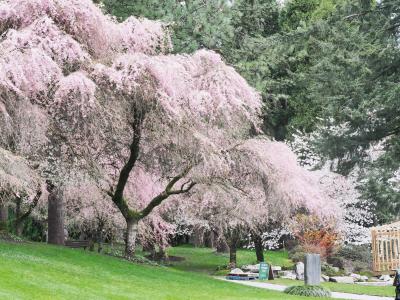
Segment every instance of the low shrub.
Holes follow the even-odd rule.
[[[359,261],[367,264],[371,264],[372,260],[372,258],[371,249],[369,245],[348,245],[343,247],[338,251],[337,256],[339,256],[352,261]]]
[[[304,262],[306,254],[306,253],[303,248],[299,245],[297,245],[288,252],[289,258],[295,263],[300,262]]]
[[[2,241],[14,243],[21,243],[25,242],[25,240],[18,236],[14,235],[14,234],[4,230],[0,230],[0,242]]]
[[[285,293],[292,295],[302,296],[315,297],[327,298],[331,297],[331,292],[327,289],[321,286],[303,285],[305,286],[291,286],[285,289]]]
[[[326,259],[327,257],[331,256],[336,252],[338,244],[339,237],[333,225],[321,223],[317,217],[303,214],[297,214],[296,217],[296,225],[293,229],[293,233],[299,244],[304,252],[309,253],[316,253],[320,254],[322,259]]]
[[[365,245],[348,245],[343,247],[334,255],[328,258],[328,262],[333,265],[345,270],[348,272],[364,272],[370,270],[372,266],[372,259],[371,250],[369,246]]]
[[[340,269],[338,270],[333,267],[330,265],[326,263],[323,263],[321,267],[322,272],[326,275],[330,277],[335,276],[341,276],[345,275],[345,274],[344,270]]]

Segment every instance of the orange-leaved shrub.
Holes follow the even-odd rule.
[[[298,241],[301,248],[303,252],[308,253],[316,253],[321,255],[321,258],[326,258],[332,255],[336,251],[340,237],[335,229],[335,225],[334,222],[323,222],[317,217],[312,215],[298,214],[295,218],[296,223],[294,233],[295,237]]]

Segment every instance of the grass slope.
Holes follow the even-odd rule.
[[[182,246],[178,247],[170,248],[168,252],[169,255],[184,257],[186,260],[179,262],[174,262],[173,264],[176,269],[187,271],[204,272],[204,273],[215,274],[216,269],[224,269],[228,263],[229,259],[229,254],[216,253],[214,249],[208,248],[197,248],[190,246]],[[264,253],[266,261],[272,264],[278,266],[290,267],[294,264],[292,262],[288,257],[288,253],[285,251],[267,251]],[[255,264],[256,262],[255,251],[240,249],[237,253],[237,259],[238,267],[247,264]]]
[[[0,241],[0,299],[121,299],[155,299],[159,300],[202,299],[234,300],[239,299],[254,300],[263,299],[276,300],[285,299],[289,300],[314,299],[302,297],[285,295],[281,293],[238,285],[213,279],[204,274],[200,274],[164,267],[158,267],[135,264],[116,258],[83,251],[39,244],[13,244]]]

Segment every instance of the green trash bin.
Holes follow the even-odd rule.
[[[265,262],[261,262],[259,266],[259,279],[262,280],[268,280],[269,276],[269,270],[270,266],[266,263]]]

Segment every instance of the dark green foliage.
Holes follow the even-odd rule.
[[[331,292],[327,289],[321,286],[314,286],[308,285],[310,286],[304,285],[306,286],[291,286],[285,289],[285,293],[292,295],[302,296],[315,297],[327,298],[331,297]]]
[[[397,32],[393,32],[393,28],[397,26],[397,16],[392,14],[398,10],[399,1],[383,1],[379,4],[366,6],[364,2],[359,5],[349,5],[339,12],[343,17],[330,18],[329,39],[316,41],[320,47],[320,61],[310,68],[309,82],[307,89],[310,97],[321,104],[323,108],[322,115],[325,120],[316,145],[322,155],[330,159],[337,159],[337,170],[345,174],[357,166],[362,170],[360,177],[362,196],[375,204],[378,223],[385,223],[399,217],[400,197],[392,181],[395,173],[400,167],[400,105],[400,89],[398,83],[400,67],[400,55]],[[375,155],[374,161],[369,158],[371,147],[379,143],[381,148],[381,156]]]
[[[298,245],[294,247],[288,252],[289,257],[292,261],[296,263],[299,262],[304,262],[305,260],[306,253],[300,245]]]
[[[366,263],[370,263],[372,262],[372,258],[370,245],[349,245],[342,247],[337,253],[337,255],[349,260],[356,261],[361,261]]]
[[[335,276],[344,276],[345,274],[344,270],[342,269],[338,269],[340,270],[335,269],[332,265],[327,263],[323,263],[321,267],[321,269],[322,273],[330,277]],[[333,265],[337,267],[338,266],[335,262]]]
[[[282,27],[288,31],[297,29],[299,26],[304,25],[311,20],[312,15],[319,5],[320,0],[292,0],[287,3],[284,9],[282,19]]]
[[[279,8],[276,0],[241,0],[231,9],[234,11],[233,18],[233,24],[235,27],[236,48],[240,48],[243,43],[243,38],[261,36],[268,36],[280,32],[279,17]]]
[[[175,5],[176,1],[165,0],[160,3],[162,1],[152,0],[105,0],[99,1],[103,4],[105,9],[107,13],[111,14],[117,17],[121,20],[125,20],[127,18],[132,15],[137,16],[146,17],[150,19],[169,19],[172,9]]]
[[[228,46],[225,44],[233,42],[234,29],[231,23],[231,15],[233,12],[227,2],[223,0],[213,0],[209,1],[195,0],[180,1],[170,0],[161,1],[155,0],[103,0],[102,2],[107,12],[114,15],[123,20],[131,15],[145,17],[151,19],[159,19],[169,24],[172,31],[172,37],[174,48],[174,52],[181,53],[190,53],[201,48],[205,48],[219,50]]]
[[[28,216],[23,222],[23,227],[22,236],[27,239],[32,241],[41,242],[45,242],[46,240],[47,229],[46,227],[47,223],[43,221],[40,221],[31,216]],[[14,212],[11,208],[9,211],[9,222],[8,227],[12,229],[11,231],[15,234],[15,214]]]
[[[335,266],[339,267],[349,272],[356,272],[358,273],[363,272],[367,272],[371,270],[372,264],[372,260],[371,249],[369,245],[348,245],[343,247],[333,256],[328,259],[328,262]],[[333,276],[327,272],[324,272],[329,276]]]

